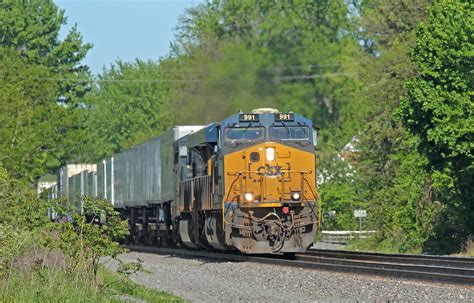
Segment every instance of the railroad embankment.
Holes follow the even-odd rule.
[[[193,302],[313,302],[317,301],[338,302],[352,302],[356,301],[379,302],[383,301],[438,302],[469,302],[474,300],[474,288],[455,284],[444,284],[369,275],[361,275],[357,273],[341,273],[257,263],[206,259],[165,254],[133,252],[119,256],[125,263],[140,259],[148,273],[143,272],[131,277],[135,283],[168,291]],[[106,266],[111,269],[117,268],[118,264],[110,261]]]

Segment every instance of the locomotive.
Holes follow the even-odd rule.
[[[221,121],[204,126],[176,126],[156,138],[114,155],[95,164],[69,164],[59,170],[57,186],[52,190],[52,199],[62,194],[75,202],[77,210],[81,211],[80,196],[94,196],[108,200],[129,224],[130,233],[127,242],[161,246],[180,246],[220,250],[236,250],[248,254],[304,252],[313,242],[319,222],[321,208],[316,185],[316,168],[315,147],[317,139],[317,131],[310,120],[296,113],[264,108],[245,113],[240,112]]]

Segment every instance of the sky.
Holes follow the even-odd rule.
[[[132,61],[138,58],[144,60],[156,60],[169,53],[170,42],[174,40],[174,29],[178,23],[179,16],[183,14],[186,8],[195,6],[203,1],[200,0],[100,0],[55,0],[59,8],[64,9],[68,24],[61,29],[60,38],[64,38],[71,27],[76,23],[79,31],[83,36],[83,41],[94,45],[83,62],[90,67],[94,74],[102,73],[104,66],[108,67],[118,59],[125,61]]]

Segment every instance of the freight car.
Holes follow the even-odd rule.
[[[57,188],[53,188],[53,194],[66,196],[79,204],[79,196],[96,196],[108,200],[129,224],[130,236],[126,241],[160,246],[183,245],[190,248],[202,248],[222,250],[236,249],[244,253],[292,253],[305,251],[313,242],[319,221],[320,208],[316,185],[316,163],[315,158],[316,130],[310,120],[292,112],[283,113],[273,109],[258,109],[248,113],[237,113],[220,122],[202,126],[177,126],[158,137],[92,165],[66,166],[60,170]],[[77,204],[77,210],[81,211],[81,205]]]

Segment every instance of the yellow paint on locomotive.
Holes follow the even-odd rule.
[[[302,207],[305,202],[316,202],[318,195],[316,185],[316,175],[315,154],[274,142],[267,142],[249,147],[224,156],[225,186],[224,190],[223,209],[226,202],[238,202],[240,208],[251,207],[279,207],[286,203],[301,204]],[[274,148],[274,160],[267,161],[267,148]],[[297,201],[292,201],[291,194],[296,192],[300,193],[301,198]],[[246,199],[246,194],[252,194],[251,202]]]

